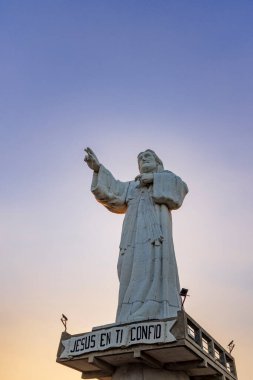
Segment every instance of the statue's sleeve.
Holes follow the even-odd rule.
[[[93,177],[91,186],[91,190],[98,202],[104,205],[108,210],[112,212],[121,214],[126,212],[127,208],[126,199],[127,191],[129,186],[129,182],[123,182],[116,180],[110,172],[102,165],[101,165],[98,173],[93,172]]]
[[[162,171],[164,172],[154,173],[153,190],[153,198],[155,203],[167,205],[169,209],[173,210],[174,209],[178,209],[182,204],[185,196],[188,192],[188,188],[185,182],[181,178],[177,176],[173,173],[168,171]]]

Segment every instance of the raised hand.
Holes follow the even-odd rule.
[[[95,171],[93,172],[98,172],[100,167],[100,164],[98,159],[93,151],[88,147],[83,150],[87,153],[85,156],[84,160],[90,168],[91,169]]]

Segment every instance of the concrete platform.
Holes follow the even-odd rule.
[[[57,362],[81,372],[83,379],[90,379],[111,380],[117,368],[131,364],[141,364],[159,370],[184,373],[192,380],[237,380],[236,368],[233,357],[195,321],[183,311],[178,313],[178,317],[170,330],[175,338],[174,341],[162,343],[145,344],[136,342],[127,347],[119,347],[106,349],[101,351],[87,352],[73,357],[69,356],[62,359],[61,355],[64,350],[63,342],[71,338],[81,336],[82,334],[71,335],[63,331],[61,338],[57,355]]]

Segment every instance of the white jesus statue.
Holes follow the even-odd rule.
[[[123,223],[118,262],[118,275],[120,284],[116,322],[121,323],[175,317],[181,308],[180,289],[178,273],[173,243],[171,210],[179,209],[188,191],[187,185],[178,176],[163,168],[163,163],[153,150],[148,149],[138,155],[138,162],[140,174],[134,180],[127,182],[118,181],[113,176],[99,161],[94,153],[90,148],[86,148],[85,162],[93,171],[91,190],[97,200],[111,212],[120,214],[125,212],[125,218]]]

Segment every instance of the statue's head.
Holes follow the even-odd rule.
[[[138,158],[137,156],[139,168],[140,173],[159,172],[163,171],[164,170],[162,161],[160,159],[153,150],[149,149],[148,149],[143,152],[139,153]]]

